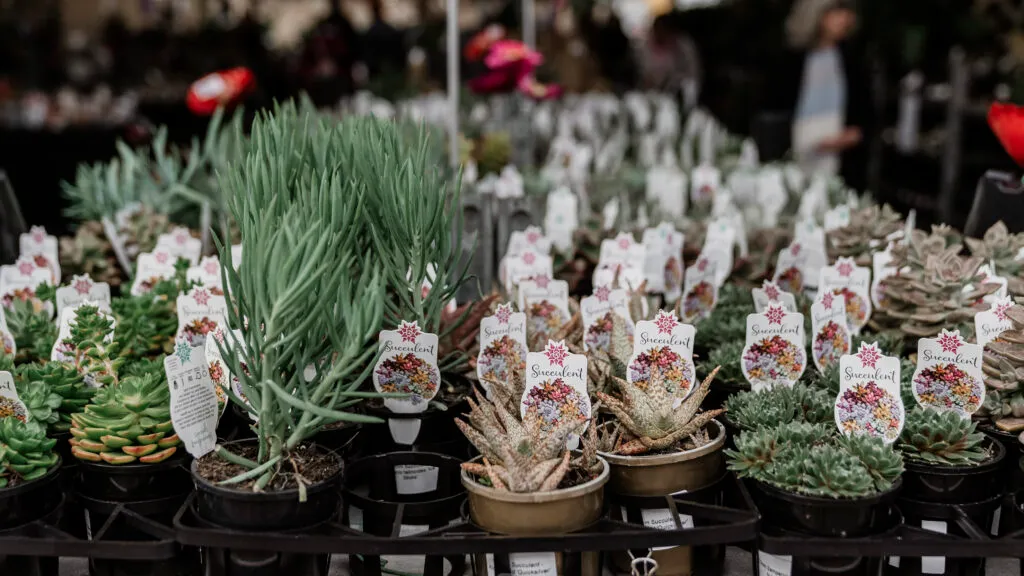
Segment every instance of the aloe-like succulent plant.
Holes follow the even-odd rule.
[[[903,471],[902,456],[880,439],[870,437],[846,438],[839,435],[833,425],[792,422],[774,427],[744,432],[736,438],[736,450],[726,450],[729,468],[742,477],[751,478],[790,492],[828,498],[854,498],[872,495],[889,489]]]
[[[644,388],[624,380],[614,377],[617,394],[596,393],[602,405],[615,416],[615,420],[603,427],[599,435],[599,448],[605,452],[626,455],[639,455],[660,451],[674,451],[691,449],[705,445],[711,440],[704,426],[726,410],[720,409],[700,412],[700,406],[717,372],[717,367],[677,407],[668,390],[662,368],[653,365],[650,370],[650,378]]]
[[[918,407],[908,412],[902,433],[897,443],[898,449],[909,459],[940,466],[958,466],[978,464],[990,458],[990,453],[984,445],[985,435],[976,431],[976,423],[965,419],[953,411],[941,411],[931,408]]]
[[[57,327],[44,310],[40,309],[32,300],[12,300],[10,308],[5,311],[7,324],[15,340],[16,346],[16,362],[22,363],[48,359],[57,336]]]
[[[170,416],[170,392],[165,377],[159,373],[152,373],[145,376],[135,377],[130,376],[101,389],[83,411],[72,416],[71,436],[72,453],[77,459],[118,465],[136,462],[147,463],[162,462],[176,453],[180,440],[174,432]]]
[[[859,266],[872,266],[872,253],[880,248],[884,248],[890,236],[904,228],[904,222],[902,216],[888,205],[873,204],[851,211],[849,225],[829,232],[827,236],[829,257],[833,260],[840,257],[853,257]]]
[[[54,410],[56,420],[48,423],[48,430],[52,433],[63,433],[69,431],[71,424],[71,416],[83,410],[96,393],[97,389],[87,386],[83,378],[72,365],[52,361],[45,364],[30,364],[22,366],[19,371],[20,382],[29,389],[37,388],[46,388],[60,399],[59,404]]]
[[[1024,306],[1016,305],[1006,310],[1005,314],[1011,323],[1011,328],[1003,332],[994,340],[985,345],[983,359],[983,370],[987,393],[981,409],[976,414],[989,417],[995,426],[1003,431],[1016,432],[1024,431],[1024,360]]]
[[[791,387],[781,386],[760,392],[740,392],[729,397],[726,406],[730,421],[743,430],[753,430],[772,427],[789,422],[827,423],[833,421],[833,411],[834,397],[824,390],[810,387],[799,383]]]
[[[110,338],[114,330],[114,320],[101,312],[97,306],[89,305],[82,305],[75,310],[75,322],[70,328],[70,342],[74,349],[74,365],[83,376],[97,386],[114,384],[118,381],[119,371],[125,360],[120,354],[121,346],[116,338]]]
[[[119,265],[113,246],[105,234],[101,221],[92,220],[80,223],[74,235],[60,238],[60,264],[64,276],[88,274],[96,282],[105,282],[113,288],[120,286],[125,276]]]
[[[33,421],[23,422],[16,418],[0,418],[0,489],[10,487],[42,477],[59,462],[59,457],[52,451],[56,441],[47,438],[43,426]]]
[[[1003,222],[999,221],[987,230],[981,239],[963,238],[973,256],[981,257],[984,261],[993,263],[996,271],[1002,276],[1007,277],[1007,288],[1010,293],[1016,296],[1024,296],[1024,261],[1018,259],[1018,255],[1024,248],[1024,234],[1010,234],[1007,227]]]

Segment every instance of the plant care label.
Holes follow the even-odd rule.
[[[648,202],[656,203],[658,211],[668,219],[675,220],[681,218],[685,215],[687,206],[687,175],[677,168],[669,166],[657,166],[650,169],[647,173],[645,183],[645,197]]]
[[[36,312],[45,308],[49,310],[48,314],[52,317],[54,308],[48,303],[44,304],[36,298],[36,291],[40,285],[49,283],[51,276],[49,269],[37,267],[29,257],[22,256],[12,265],[0,266],[0,296],[4,308],[10,309],[14,300],[28,301],[32,299]]]
[[[417,322],[402,322],[398,330],[382,330],[379,335],[379,349],[380,355],[373,372],[373,383],[376,390],[382,393],[408,395],[401,398],[385,398],[384,403],[387,408],[396,413],[418,413],[426,411],[429,401],[437,394],[440,384],[440,374],[437,364],[438,338],[436,334],[421,332]]]
[[[696,263],[685,270],[681,309],[683,321],[693,325],[708,317],[716,306],[718,298],[718,285],[715,280],[715,269],[717,264],[713,262],[705,255],[701,255]]]
[[[755,288],[751,290],[756,312],[760,313],[764,311],[768,305],[773,303],[781,305],[788,312],[798,312],[794,295],[781,289],[777,283],[765,279],[761,288]]]
[[[851,218],[851,211],[850,206],[843,204],[829,210],[825,212],[823,229],[826,233],[849,226]]]
[[[540,276],[551,278],[553,274],[553,264],[550,256],[528,250],[518,255],[510,255],[505,257],[502,262],[502,268],[504,272],[503,282],[507,294],[511,294],[524,280]]]
[[[109,343],[113,341],[116,319],[110,314],[109,309],[105,310],[98,303],[87,301],[71,307],[64,308],[59,319],[58,334],[51,351],[50,361],[67,362],[77,364],[78,357],[78,351],[72,342],[71,335],[71,330],[77,322],[77,316],[80,309],[85,306],[95,306],[100,316],[111,321],[111,329],[103,338],[104,342]]]
[[[17,392],[12,375],[9,371],[0,371],[0,421],[4,418],[11,417],[15,418],[24,423],[28,421],[30,416],[26,406],[20,399]]]
[[[646,528],[664,530],[690,529],[695,527],[693,517],[687,514],[676,513],[675,519],[670,509],[638,509],[638,517],[631,516],[626,506],[620,506],[621,517],[623,521],[641,524]],[[653,551],[668,550],[677,546],[664,546],[662,547],[652,547]],[[685,490],[673,494],[686,494]],[[675,520],[678,519],[678,527]]]
[[[538,552],[534,553],[513,553],[506,556],[486,554],[487,576],[558,576],[558,564],[556,554],[552,552]]]
[[[893,259],[892,250],[893,244],[890,242],[884,250],[876,252],[872,254],[872,267],[871,300],[875,308],[883,308],[888,306],[888,301],[882,286],[882,280],[889,277],[896,275],[897,271],[896,266],[892,265]]]
[[[507,251],[507,255],[517,255],[528,251],[532,251],[539,254],[550,254],[552,246],[551,240],[544,236],[543,232],[538,226],[530,226],[522,231],[513,231],[510,236]]]
[[[552,280],[548,275],[540,275],[524,282],[520,285],[518,294],[519,302],[519,309],[526,314],[527,326],[527,341],[531,343],[535,334],[552,334],[568,322],[572,316],[569,307],[568,282],[559,280]]]
[[[629,311],[629,297],[627,291],[622,289],[612,289],[604,285],[595,287],[594,294],[581,300],[580,306],[584,329],[584,349],[588,351],[599,351],[610,355],[613,350],[627,349],[632,352],[634,335],[634,324]],[[613,328],[616,321],[620,322],[622,327],[620,333],[615,333]],[[612,342],[617,337],[623,341]]]
[[[0,308],[0,351],[4,355],[13,358],[16,354],[17,349],[15,339],[7,324],[4,309],[1,305]]]
[[[754,391],[766,390],[780,385],[791,386],[800,378],[806,367],[806,357],[802,314],[787,312],[780,304],[770,304],[764,312],[748,315],[746,323],[746,342],[741,359],[741,366],[743,373]]]
[[[437,490],[439,472],[438,468],[434,466],[418,465],[395,465],[394,470],[397,494],[408,495],[429,493]]]
[[[770,554],[762,551],[758,551],[758,576],[792,576],[792,556],[786,556]]]
[[[788,197],[784,181],[784,174],[782,170],[776,167],[764,167],[758,175],[757,190],[757,202],[761,208],[763,228],[772,228],[777,226],[779,217],[788,202]]]
[[[995,300],[988,311],[978,312],[975,316],[975,336],[978,345],[982,347],[994,340],[1005,331],[1012,328],[1012,323],[1006,313],[1013,305],[1012,297],[1005,296]]]
[[[158,237],[156,245],[158,249],[164,249],[176,258],[183,258],[189,261],[190,265],[194,266],[198,264],[202,250],[202,240],[193,237],[188,229],[183,227],[176,227],[168,233],[162,234]]]
[[[61,273],[59,262],[58,241],[56,237],[48,234],[43,226],[33,226],[28,233],[20,235],[19,242],[20,254],[25,256],[34,257],[41,256],[43,259],[36,259],[37,264],[43,264],[51,273],[51,283],[55,285],[59,283],[61,278]]]
[[[646,392],[651,383],[661,381],[668,395],[673,398],[675,408],[693,391],[695,382],[695,367],[692,359],[695,330],[692,325],[680,323],[674,312],[661,310],[653,321],[641,321],[637,323],[633,352],[627,367],[627,380]]]
[[[643,234],[643,242],[645,249],[644,274],[647,292],[664,294],[666,301],[673,302],[679,299],[682,291],[683,275],[683,266],[682,255],[684,244],[684,236],[669,223],[665,222],[654,228],[647,228]]]
[[[811,307],[812,335],[811,351],[814,364],[823,375],[830,366],[837,365],[842,357],[850,353],[852,344],[851,332],[847,323],[845,300],[842,295],[837,296],[829,291],[820,291]]]
[[[570,427],[573,431],[567,444],[568,449],[576,449],[579,443],[579,437],[584,431],[591,417],[591,407],[587,384],[587,356],[570,353],[564,341],[556,342],[549,340],[543,352],[530,352],[527,357],[527,369],[525,377],[525,389],[520,400],[520,415],[526,427],[534,426],[546,432]]]
[[[554,247],[559,251],[564,253],[570,251],[573,245],[573,235],[578,225],[578,199],[567,187],[561,186],[550,193],[547,198],[546,213],[544,220],[544,231]]]
[[[176,340],[184,340],[191,346],[205,346],[207,335],[219,327],[227,325],[227,307],[226,298],[222,295],[216,295],[211,288],[196,286],[186,293],[178,295],[176,304],[177,308],[178,326],[176,334]]]
[[[95,282],[87,275],[75,275],[67,286],[63,286],[57,289],[55,298],[56,304],[57,317],[60,318],[64,309],[76,306],[85,302],[93,303],[103,310],[109,311],[111,302],[110,287],[106,282]]]
[[[969,343],[960,335],[959,330],[950,331],[943,329],[936,338],[919,338],[918,343],[917,366],[912,378],[912,391],[919,405],[946,411],[955,411],[967,420],[979,409],[985,397],[984,375],[982,368],[983,346]]]
[[[867,323],[871,316],[872,306],[870,295],[871,275],[869,269],[855,265],[853,258],[839,258],[834,265],[821,268],[818,285],[819,291],[828,291],[837,296],[843,296],[845,300],[846,312],[848,325],[854,333],[858,333]]]
[[[209,374],[214,386],[221,413],[227,408],[229,391],[246,405],[250,405],[239,378],[232,372],[222,353],[221,347],[227,350],[238,349],[236,357],[242,370],[248,371],[243,352],[245,348],[244,336],[240,330],[232,330],[232,337],[226,337],[225,328],[218,326],[206,339],[204,350]],[[250,419],[257,420],[256,416],[250,412]]]
[[[692,184],[691,187],[691,201],[694,205],[711,203],[715,195],[721,187],[722,183],[722,177],[721,173],[717,167],[705,164],[701,164],[692,170],[691,175]]]
[[[158,282],[174,278],[176,258],[169,252],[161,248],[157,248],[153,252],[140,254],[137,261],[135,274],[130,291],[131,295],[136,296],[149,293]]]
[[[170,389],[170,413],[174,430],[191,456],[199,458],[213,451],[217,441],[216,432],[219,416],[217,394],[209,373],[203,346],[190,346],[182,340],[176,344],[174,353],[167,356],[164,360],[165,371]]]
[[[208,289],[214,294],[223,295],[223,286],[220,262],[218,256],[205,256],[200,261],[198,265],[189,267],[186,273],[186,280],[190,282],[195,282]]]
[[[477,375],[482,386],[490,395],[490,381],[509,382],[515,373],[521,373],[525,370],[528,348],[526,336],[526,313],[514,312],[511,303],[499,304],[494,315],[485,317],[480,321],[479,344],[479,353],[477,357]]]
[[[856,354],[843,356],[840,360],[840,390],[834,405],[835,422],[840,432],[848,435],[863,434],[881,438],[887,443],[893,443],[899,436],[905,422],[905,410],[900,394],[900,360],[896,357],[884,356],[876,343],[862,343]]]
[[[720,218],[713,221],[708,227],[703,248],[701,254],[706,256],[715,263],[715,285],[720,288],[732,272],[733,264],[733,248],[737,237],[735,224],[730,218]]]

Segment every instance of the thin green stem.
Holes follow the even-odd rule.
[[[228,462],[244,467],[251,470],[257,468],[260,464],[226,449],[223,446],[217,445],[214,450],[217,455]]]
[[[237,484],[260,476],[271,469],[276,464],[281,460],[281,456],[279,455],[270,459],[266,462],[246,472],[227,480],[220,482],[219,485],[226,485]]]

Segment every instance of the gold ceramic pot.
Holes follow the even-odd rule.
[[[466,472],[462,471],[462,482],[467,491],[470,515],[474,523],[487,531],[500,534],[521,536],[565,534],[583,529],[599,520],[603,511],[604,498],[603,489],[609,478],[610,465],[603,459],[599,458],[603,466],[602,472],[593,480],[571,488],[537,493],[515,493],[497,490],[480,484]],[[600,576],[600,554],[596,552],[584,552],[579,554],[580,576]],[[487,574],[487,555],[478,554],[474,558],[478,574]],[[553,553],[559,576],[566,563],[565,553]]]
[[[725,470],[722,450],[725,444],[726,434],[724,426],[715,419],[707,425],[712,442],[700,448],[683,452],[645,456],[629,456],[601,453],[611,466],[610,493],[628,496],[664,496],[683,491],[696,491],[712,485],[721,478]],[[693,549],[687,545],[652,551],[652,556],[658,563],[658,574],[662,576],[689,576],[694,573]],[[624,551],[611,554],[613,563],[619,573],[630,571],[630,559]]]

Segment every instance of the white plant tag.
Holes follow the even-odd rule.
[[[801,243],[795,242],[778,253],[777,260],[772,281],[783,291],[795,294],[803,292],[805,286],[804,273],[804,264],[806,253]]]
[[[919,405],[946,411],[955,411],[967,420],[979,409],[985,397],[984,375],[982,369],[983,346],[966,342],[961,336],[959,330],[950,331],[943,329],[935,339],[919,338],[918,343],[917,366],[912,378],[912,391]]]
[[[557,561],[555,553],[551,552],[540,552],[538,553],[517,553],[508,555],[510,567],[511,576],[558,576]]]
[[[921,574],[941,575],[946,573],[945,557],[923,556],[921,559]],[[921,525],[922,529],[943,534],[947,534],[947,523],[944,521],[926,520],[922,520]]]
[[[995,274],[992,264],[984,264],[979,267],[977,274],[981,277],[981,284],[995,284],[999,286],[998,290],[990,294],[985,295],[982,299],[984,303],[992,304],[996,299],[1008,295],[1008,282],[1006,278]],[[971,283],[963,288],[964,293],[968,293],[976,289]]]
[[[394,468],[396,487],[396,492],[403,495],[420,494],[428,493],[437,490],[439,472],[438,468],[434,466],[416,465],[396,465]]]
[[[640,509],[641,522],[644,527],[653,529],[666,530],[677,530],[676,524],[671,512],[669,509]],[[677,513],[681,529],[689,529],[694,527],[693,517],[689,515]],[[651,549],[655,551],[666,550],[676,548],[676,546],[665,546],[663,547],[654,547]],[[627,510],[625,506],[621,507],[621,516],[624,521],[627,521]],[[687,491],[683,491],[679,493],[684,493]]]
[[[229,390],[248,405],[248,401],[237,376],[232,373],[227,363],[222,356],[219,344],[227,348],[233,347],[233,341],[225,337],[225,327],[217,327],[206,339],[204,350],[209,374],[214,386],[221,414],[226,410],[229,400],[225,390]],[[232,333],[239,346],[244,347],[243,334],[238,330],[233,330]],[[239,353],[238,359],[244,371],[248,369],[243,356]],[[251,419],[256,420],[255,416],[250,415]]]
[[[17,349],[15,339],[6,322],[4,308],[0,305],[0,351],[6,356],[15,357]]]
[[[236,271],[238,270],[241,262],[242,257],[243,245],[241,244],[231,245],[231,257],[233,269]]]
[[[766,309],[768,305],[773,303],[781,305],[788,312],[798,312],[794,295],[788,292],[781,290],[777,284],[771,281],[765,280],[760,288],[755,288],[751,290],[756,312],[761,314]]]
[[[28,422],[30,415],[25,405],[19,398],[11,373],[7,371],[0,371],[0,420],[7,417],[13,417],[23,422]]]
[[[541,333],[552,334],[571,319],[571,313],[569,308],[568,285],[567,281],[552,280],[547,276],[542,275],[523,282],[520,286],[518,294],[519,300],[519,309],[526,314],[528,342],[532,341],[533,335]]]
[[[892,245],[890,242],[885,250],[873,253],[872,256],[872,273],[871,298],[873,305],[877,308],[885,307],[888,303],[881,285],[882,280],[896,274],[897,270],[895,266],[891,265],[893,259],[892,252]]]
[[[159,248],[151,253],[143,253],[138,256],[135,275],[130,291],[131,295],[136,296],[148,293],[152,290],[153,286],[163,280],[174,278],[176,258],[168,251]]]
[[[621,274],[628,269],[635,269],[632,275],[636,276],[639,272],[639,277],[643,279],[643,269],[646,253],[644,244],[636,242],[631,234],[626,232],[621,232],[613,239],[607,239],[603,240],[600,247],[598,269],[605,269],[613,271],[619,270]],[[596,272],[594,284],[607,283],[596,281]]]
[[[67,286],[63,286],[57,289],[55,298],[58,319],[60,318],[64,309],[76,306],[84,302],[91,302],[103,310],[110,311],[111,298],[109,285],[104,282],[95,282],[87,275],[75,275]]]
[[[612,289],[607,286],[598,286],[594,291],[593,295],[582,299],[580,305],[584,328],[584,349],[588,351],[594,350],[609,353],[611,345],[613,318],[617,316],[623,320],[628,338],[632,345],[634,330],[634,325],[628,309],[629,294],[623,289]]]
[[[59,321],[58,334],[51,351],[50,361],[67,362],[77,364],[77,351],[71,340],[71,329],[74,325],[78,309],[83,306],[97,306],[100,315],[112,321],[110,332],[105,335],[103,339],[107,343],[112,342],[116,325],[116,319],[110,314],[109,309],[105,310],[94,302],[87,301],[63,309]],[[87,377],[87,383],[91,385]]]
[[[58,239],[54,236],[47,234],[43,226],[32,226],[28,234],[21,234],[19,239],[20,255],[32,257],[40,267],[46,267],[51,273],[50,284],[57,285],[61,279],[61,270],[59,264]],[[41,259],[34,257],[41,256]]]
[[[195,458],[199,458],[213,451],[216,445],[216,430],[219,417],[218,405],[216,392],[208,370],[203,347],[192,347],[183,342],[178,342],[174,352],[163,360],[171,397],[170,402],[171,419],[175,432],[181,440],[187,452]]]
[[[792,576],[792,556],[783,556],[770,554],[762,551],[758,551],[759,576]]]
[[[783,385],[792,387],[806,369],[806,358],[803,323],[803,315],[798,313],[789,313],[779,304],[770,304],[764,313],[748,314],[746,324],[746,345],[743,350],[741,364],[742,371],[754,391],[764,390]]]
[[[156,245],[158,249],[163,249],[176,258],[184,258],[188,260],[192,266],[198,264],[202,250],[202,240],[193,237],[188,229],[183,227],[176,227],[170,233],[161,234],[158,238]]]
[[[1012,323],[1006,315],[1006,311],[1014,305],[1011,297],[1005,296],[994,301],[989,311],[978,312],[975,316],[975,335],[978,345],[982,347],[994,340],[1005,331],[1012,328]]]
[[[722,287],[732,271],[733,265],[733,250],[737,237],[735,225],[731,218],[719,218],[709,224],[701,254],[707,256],[715,265],[715,283],[718,288]]]
[[[540,254],[548,255],[551,251],[552,244],[551,240],[545,237],[542,230],[536,226],[531,226],[522,231],[513,231],[510,236],[507,251],[507,255],[514,256],[530,251]]]
[[[49,269],[37,267],[33,260],[23,255],[12,265],[0,266],[0,297],[3,307],[10,309],[14,300],[32,300],[36,302],[35,309],[39,310],[44,308],[48,309],[48,313],[52,318],[54,310],[47,302],[45,305],[36,299],[36,291],[40,285],[50,283],[51,273]]]
[[[905,422],[905,410],[900,394],[900,362],[898,358],[882,355],[876,343],[862,343],[857,354],[843,356],[840,361],[840,391],[834,406],[835,422],[840,432],[846,434],[864,434],[881,438],[888,444],[897,440]]]
[[[684,277],[684,287],[682,297],[682,317],[684,322],[694,324],[708,317],[715,308],[718,298],[718,288],[715,271],[717,264],[710,261],[706,255],[702,255],[694,265],[686,269]]]
[[[553,265],[551,257],[531,251],[527,251],[521,254],[507,256],[503,260],[502,267],[504,271],[503,283],[507,293],[512,294],[515,289],[524,280],[540,276],[553,277]]]
[[[828,367],[838,363],[843,356],[850,353],[852,344],[851,332],[847,323],[845,300],[844,296],[836,296],[828,291],[820,291],[811,306],[812,326],[812,340],[811,344],[812,358],[817,369],[823,374]]]
[[[554,342],[549,340],[543,352],[532,352],[528,354],[525,388],[520,404],[520,413],[524,424],[533,423],[545,431],[553,430],[565,425],[579,424],[567,443],[568,449],[575,449],[579,443],[579,437],[584,431],[591,417],[591,407],[587,385],[587,356],[569,353],[564,341]]]
[[[572,249],[573,243],[573,235],[578,225],[578,198],[566,187],[562,186],[550,193],[547,199],[547,208],[544,223],[544,229],[547,236],[558,251],[565,253]]]
[[[650,202],[656,202],[661,213],[669,219],[674,220],[685,216],[687,205],[687,177],[685,173],[673,167],[663,166],[657,166],[648,171],[645,181],[645,197]]]
[[[657,367],[661,369],[666,391],[674,400],[674,407],[678,407],[693,390],[695,382],[695,367],[692,359],[695,330],[692,325],[679,323],[674,312],[661,310],[653,321],[641,321],[637,323],[633,352],[627,367],[627,381],[646,391],[652,377],[652,368]]]
[[[694,204],[706,204],[711,203],[715,195],[721,186],[722,182],[721,172],[716,167],[709,165],[703,164],[693,169],[691,176],[692,183],[691,188],[691,202]]]
[[[215,293],[223,294],[222,288],[223,286],[220,262],[218,256],[207,256],[202,258],[198,265],[189,267],[186,273],[186,280],[198,282],[202,286],[211,290],[211,293]]]
[[[823,228],[826,233],[849,226],[851,217],[851,211],[848,205],[844,204],[836,207],[825,212],[824,217],[824,224]]]
[[[208,333],[227,326],[227,305],[225,296],[214,294],[212,289],[198,286],[184,294],[178,295],[176,303],[178,326],[176,334],[176,340],[184,340],[192,347],[204,347]]]
[[[489,379],[504,383],[509,381],[514,373],[525,371],[528,348],[526,336],[526,314],[521,312],[513,312],[511,303],[506,303],[498,306],[494,315],[485,317],[481,320],[479,338],[479,353],[477,359],[477,376],[484,389],[490,394]]]
[[[803,246],[803,256],[802,271],[804,279],[805,288],[816,289],[819,280],[820,270],[827,265],[828,261],[826,250],[824,230],[811,220],[806,220],[796,225],[794,244],[798,243]]]
[[[379,348],[381,353],[373,371],[373,381],[375,389],[382,393],[398,393],[409,394],[409,398],[385,398],[384,405],[390,410],[396,413],[417,413],[426,411],[429,401],[437,394],[440,383],[440,375],[437,363],[438,335],[421,332],[417,322],[410,323],[403,321],[397,330],[382,330],[379,335]]]
[[[825,267],[820,270],[818,288],[820,292],[828,291],[837,296],[844,296],[848,325],[856,335],[866,325],[871,316],[872,308],[870,295],[871,275],[869,269],[855,265],[852,258],[839,258],[834,265]]]
[[[680,233],[669,223],[662,223],[658,227],[646,229],[643,235],[643,243],[645,247],[644,275],[647,283],[646,287],[648,293],[663,293],[668,302],[675,302],[681,296],[683,277],[683,270],[682,255],[684,243],[684,236]]]

